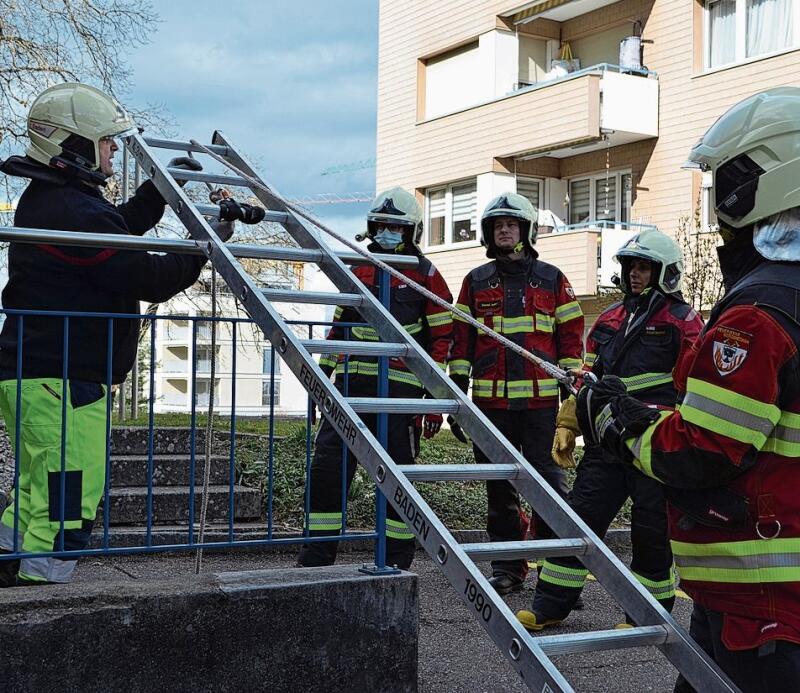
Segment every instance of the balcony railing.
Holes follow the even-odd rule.
[[[600,63],[595,65],[590,66],[550,79],[542,80],[533,83],[527,82],[518,82],[514,90],[507,95],[512,95],[517,93],[537,90],[561,82],[580,77],[585,75],[612,72],[620,74],[637,76],[657,79],[657,73],[643,68],[639,69],[624,68],[618,65],[609,63]]]

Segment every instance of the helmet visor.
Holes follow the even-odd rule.
[[[720,166],[716,173],[714,184],[715,194],[715,206],[717,210],[733,219],[741,219],[753,210],[760,177],[765,171],[748,156],[743,154]]]

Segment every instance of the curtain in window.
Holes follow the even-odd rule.
[[[709,67],[714,67],[734,62],[736,58],[736,0],[717,0],[708,4],[709,38]]]
[[[528,199],[538,211],[540,205],[540,182],[538,179],[525,177],[517,177],[517,193]]]
[[[429,237],[428,245],[432,245],[442,245],[445,241],[445,190],[442,189],[429,192],[428,197],[429,217],[427,226]]]
[[[457,243],[476,239],[477,223],[477,205],[476,182],[453,186],[453,235],[452,242]]]
[[[607,178],[600,178],[595,181],[595,220],[603,220],[616,221],[616,173]]]
[[[794,0],[747,0],[746,56],[750,57],[791,47],[794,43],[793,18],[793,10]]]
[[[587,179],[571,181],[569,186],[570,206],[570,224],[576,224],[583,223],[589,220],[591,209],[590,201],[591,187],[591,181]]]

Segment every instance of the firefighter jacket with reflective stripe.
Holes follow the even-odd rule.
[[[638,296],[630,296],[606,309],[596,320],[586,339],[585,365],[600,378],[604,375],[617,375],[626,383],[628,392],[648,403],[673,408],[677,399],[672,374],[684,339],[694,340],[700,333],[703,323],[699,315],[679,297],[664,294],[656,289],[649,289]]]
[[[640,437],[628,441],[638,468],[668,485],[672,549],[683,588],[702,606],[725,614],[722,638],[728,649],[753,648],[768,640],[783,639],[800,642],[800,409],[800,264],[765,262],[736,284],[714,312],[700,338],[683,352],[675,371],[675,384],[683,398],[675,412],[666,412]]]
[[[390,313],[423,347],[440,367],[444,370],[452,338],[453,322],[451,313],[443,309],[397,278],[391,276],[390,289]],[[322,356],[319,363],[323,370],[331,371],[335,368],[338,382],[342,382],[346,372],[348,376],[348,394],[375,395],[379,362],[377,357],[337,355]],[[403,274],[451,304],[452,296],[443,277],[427,258],[421,257],[417,268],[401,270]],[[409,371],[401,359],[389,358],[390,393],[399,396],[422,396],[421,382]],[[326,337],[333,340],[378,341],[379,337],[373,328],[368,326],[342,326],[334,324]],[[377,296],[380,271],[373,266],[360,266],[352,270],[356,277]],[[364,323],[355,308],[337,307],[334,316],[334,323]]]
[[[566,368],[577,368],[582,362],[582,342],[584,323],[582,310],[566,277],[555,267],[529,255],[521,260],[511,262],[493,261],[472,270],[463,281],[457,305],[476,319],[537,356]],[[501,346],[498,342],[456,317],[454,325],[454,341],[449,364],[450,376],[462,378],[472,376],[472,399],[482,408],[524,409],[554,406],[558,400],[559,390],[557,381],[529,361]]]

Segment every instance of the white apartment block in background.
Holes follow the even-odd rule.
[[[258,329],[237,305],[222,279],[217,279],[217,316],[236,319],[235,325],[228,321],[217,321],[214,413],[229,415],[233,407],[235,389],[235,411],[237,416],[267,416],[272,402],[275,414],[281,416],[305,416],[307,411],[307,393]],[[210,270],[206,269],[196,286],[159,307],[159,315],[166,317],[156,321],[155,376],[154,412],[191,412],[193,388],[197,413],[208,412],[211,369],[211,322],[198,319],[211,314]],[[325,281],[324,276],[312,266],[284,263],[271,266],[269,273],[259,275],[259,284],[264,287],[299,290],[319,288],[315,285]],[[275,304],[286,319],[303,323],[296,326],[298,336],[305,338],[311,336],[306,322],[331,320],[332,307],[310,304]],[[323,338],[328,328],[319,326],[312,331],[315,338]]]
[[[676,231],[680,217],[693,218],[696,208],[704,228],[713,223],[708,180],[680,169],[692,145],[726,109],[749,94],[769,87],[800,84],[800,0],[438,0],[434,2],[380,1],[377,189],[400,185],[416,192],[426,213],[425,251],[456,293],[465,274],[486,259],[479,240],[478,217],[490,198],[504,192],[520,192],[548,214],[540,217],[539,256],[564,270],[591,317],[599,289],[610,285],[614,250],[644,225],[654,225],[668,233]]]

